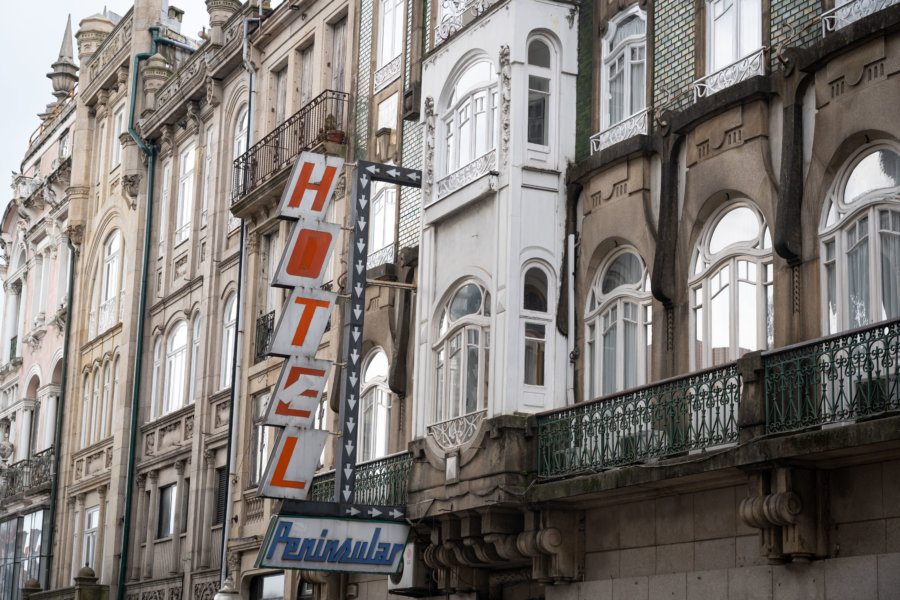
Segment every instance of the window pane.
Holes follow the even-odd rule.
[[[479,409],[478,400],[479,351],[479,331],[471,328],[467,333],[466,385],[465,414],[472,413]]]
[[[757,286],[746,281],[739,281],[738,286],[738,341],[739,345],[738,354],[742,355],[750,351],[758,350],[757,317]]]
[[[726,266],[713,278],[715,285],[710,286],[710,323],[709,327],[711,340],[712,358],[711,366],[726,362],[729,358],[731,322],[729,288],[730,281],[728,267]]]
[[[528,45],[528,64],[546,68],[550,68],[551,64],[551,59],[549,47],[543,41],[535,40]]]
[[[624,72],[621,63],[621,58],[609,67],[610,72],[609,79],[609,126],[618,123],[624,119],[625,92],[624,85],[625,87]]]
[[[889,150],[879,150],[867,156],[854,168],[848,179],[844,192],[844,202],[848,204],[854,202],[869,192],[878,189],[888,189],[900,186],[900,156]]]
[[[626,313],[624,321],[624,353],[623,360],[624,374],[623,389],[634,387],[639,384],[638,371],[638,338],[639,326],[636,319],[639,318],[637,305],[629,302],[625,303]]]
[[[460,410],[462,394],[462,352],[460,348],[462,341],[462,334],[458,334],[453,337],[450,342],[449,359],[449,417],[454,418],[460,416]]]
[[[847,252],[848,268],[848,307],[850,324],[851,328],[863,326],[869,323],[868,313],[870,304],[869,291],[869,257],[867,237],[863,237]],[[866,219],[861,219],[857,226],[866,227]]]
[[[640,283],[642,275],[642,268],[641,263],[637,256],[631,253],[625,253],[615,259],[609,267],[604,275],[602,286],[602,293],[605,294],[609,293],[620,286],[630,284],[632,285]]]
[[[526,274],[523,292],[523,309],[543,312],[547,312],[547,290],[548,286],[546,274],[540,268],[530,268]]]
[[[712,42],[712,68],[710,72],[715,72],[730,64],[736,60],[735,49],[737,35],[736,26],[736,10],[732,0],[719,0],[713,3]]]
[[[631,49],[632,58],[630,81],[631,87],[630,96],[629,115],[635,114],[644,108],[645,102],[645,93],[644,89],[645,77],[644,46]]]
[[[881,284],[882,288],[881,319],[892,319],[900,315],[900,235],[895,231],[882,231],[880,235],[881,243]]]
[[[450,316],[451,320],[455,321],[466,315],[478,313],[481,306],[481,289],[475,284],[470,283],[462,287],[455,295],[450,306]]]
[[[709,250],[711,254],[715,254],[729,246],[741,242],[752,241],[758,238],[760,231],[760,223],[755,212],[747,207],[743,206],[731,210],[724,215],[716,225],[709,242]]]
[[[525,353],[524,380],[525,384],[541,386],[544,384],[545,342],[546,326],[542,324],[530,323],[525,323]]]
[[[528,142],[541,145],[548,145],[548,121],[547,117],[550,81],[543,77],[529,76],[528,119]]]
[[[616,312],[615,307],[604,315],[604,331],[602,337],[602,358],[601,375],[602,395],[606,395],[615,392],[617,388],[616,381],[616,360],[617,344],[616,335],[617,331],[616,320]]]

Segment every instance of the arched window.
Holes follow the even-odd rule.
[[[109,420],[111,396],[111,364],[107,362],[103,370],[103,390],[99,437],[102,439],[109,435]]]
[[[163,414],[167,414],[180,408],[184,405],[185,379],[185,366],[187,343],[187,324],[182,321],[175,325],[168,336],[165,371],[165,398]]]
[[[541,268],[536,266],[530,266],[525,272],[523,284],[523,303],[522,307],[524,334],[524,384],[535,386],[544,386],[547,369],[548,347],[547,349],[548,338],[552,333],[551,316],[549,312],[549,286],[547,273]]]
[[[162,364],[161,360],[162,356],[162,340],[159,336],[155,341],[154,345],[153,358],[152,386],[151,397],[151,412],[150,419],[154,418],[160,410],[161,402],[161,386]]]
[[[101,333],[109,329],[117,322],[117,311],[120,288],[121,260],[121,235],[119,230],[114,230],[107,238],[104,244],[99,313],[98,327],[97,334]]]
[[[248,119],[249,115],[246,106],[239,111],[235,124],[233,139],[233,158],[237,158],[248,150]]]
[[[629,10],[616,16],[610,23],[602,41],[603,63],[602,72],[601,129],[606,129],[643,110],[646,104],[645,82],[646,78],[646,14],[636,5]]]
[[[198,372],[199,364],[199,355],[201,331],[200,328],[200,317],[198,313],[193,319],[191,349],[191,372],[189,384],[189,403],[194,403],[198,394],[198,382],[199,376]]]
[[[220,382],[219,389],[225,389],[231,385],[235,337],[237,312],[236,295],[232,293],[225,302],[225,309],[223,315],[223,332],[222,361],[220,373]]]
[[[624,248],[611,255],[602,263],[595,276],[587,298],[585,329],[586,342],[585,365],[585,391],[587,399],[606,395],[647,383],[650,364],[651,324],[651,297],[649,287],[649,274],[642,260],[632,248]]]
[[[109,436],[112,432],[112,426],[116,409],[118,405],[119,374],[119,366],[120,360],[118,356],[116,356],[114,364],[113,374],[112,395],[111,393],[112,399],[110,409],[109,422],[107,434]]]
[[[98,366],[93,373],[93,384],[91,398],[90,425],[90,442],[93,443],[99,440],[100,424],[100,370]]]
[[[89,444],[90,406],[90,378],[88,374],[85,374],[83,381],[82,412],[82,417],[80,439],[80,444],[82,448]]]
[[[456,79],[450,90],[444,107],[443,132],[445,153],[443,165],[444,174],[449,174],[487,153],[495,147],[495,126],[497,115],[497,79],[493,63],[486,59],[480,59],[464,69]]]
[[[491,294],[475,281],[469,281],[457,287],[440,311],[438,321],[438,342],[434,345],[435,359],[435,403],[434,422],[443,421],[485,409],[487,400],[489,352],[490,346],[489,326],[491,311]]]
[[[754,206],[746,202],[735,202],[721,209],[712,216],[698,239],[693,256],[689,283],[694,343],[691,348],[691,363],[694,368],[703,368],[735,360],[745,353],[770,347],[774,340],[772,300],[772,255],[770,234],[762,213]]]
[[[823,272],[824,324],[827,333],[833,333],[900,316],[900,199],[900,149],[892,145],[874,144],[866,147],[854,154],[839,173],[825,202],[820,227],[820,253]]]
[[[534,39],[529,42],[527,51],[528,73],[528,110],[527,139],[529,144],[535,144],[541,146],[548,146],[550,142],[550,125],[552,82],[552,55],[551,48],[545,40],[539,39]]]
[[[379,349],[371,353],[364,366],[361,390],[358,443],[360,461],[372,460],[385,456],[389,450],[391,392],[387,385],[389,366],[387,355]]]

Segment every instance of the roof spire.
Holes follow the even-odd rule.
[[[51,79],[53,87],[53,95],[57,98],[57,102],[61,101],[71,94],[77,80],[78,65],[74,62],[71,25],[71,15],[69,15],[67,21],[65,32],[62,42],[58,59],[52,65],[52,71],[46,75]]]
[[[71,20],[71,14],[69,14],[66,27],[57,62],[64,62],[74,63],[74,56],[72,39]]]

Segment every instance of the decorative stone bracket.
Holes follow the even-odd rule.
[[[772,562],[807,561],[825,556],[827,552],[825,505],[820,499],[824,498],[825,478],[823,473],[812,470],[789,467],[779,467],[769,470],[750,473],[750,485],[751,495],[742,501],[739,508],[740,517],[747,525],[760,530],[760,553]]]

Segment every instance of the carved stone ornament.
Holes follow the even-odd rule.
[[[198,132],[202,132],[203,123],[200,117],[200,111],[198,103],[193,101],[188,102],[186,107],[189,125],[190,129],[189,128],[190,133],[195,134]]]
[[[175,133],[173,125],[167,124],[162,126],[161,131],[161,151],[166,152],[171,151],[174,147],[174,137]]]
[[[74,246],[76,255],[80,254],[81,246],[83,241],[84,229],[84,225],[69,225],[66,230],[66,235]]]
[[[424,138],[425,154],[422,190],[426,205],[430,202],[433,179],[434,157],[435,147],[436,143],[435,138],[435,124],[436,118],[435,114],[434,99],[430,96],[425,98],[424,106],[425,114],[425,134]]]
[[[500,75],[501,129],[501,146],[502,166],[505,167],[509,164],[509,145],[511,133],[510,113],[511,105],[511,78],[510,49],[508,45],[502,45],[500,49]]]
[[[139,172],[134,174],[128,174],[123,176],[121,180],[122,182],[122,188],[128,198],[132,201],[131,207],[133,210],[136,206],[135,200],[139,192],[139,186],[142,176]]]
[[[221,98],[222,90],[221,81],[210,76],[208,76],[205,83],[206,87],[206,99],[208,104],[213,107],[217,107],[221,102]]]

